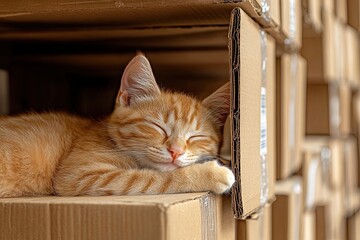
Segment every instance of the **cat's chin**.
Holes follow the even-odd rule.
[[[154,164],[156,169],[162,172],[167,172],[172,171],[178,168],[179,168],[179,166],[175,164],[170,162],[171,163],[156,163]]]

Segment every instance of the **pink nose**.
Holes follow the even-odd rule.
[[[183,154],[185,153],[183,152],[185,151],[176,149],[168,148],[167,149],[172,157],[173,160],[177,159],[177,158]]]

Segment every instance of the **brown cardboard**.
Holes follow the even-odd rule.
[[[302,45],[302,10],[301,1],[291,0],[280,0],[281,5],[280,10],[281,8],[281,29],[283,33],[287,36],[286,42],[284,42],[291,45],[289,46],[295,49],[300,49]]]
[[[162,195],[154,196],[86,197],[50,197],[28,198],[10,198],[0,199],[0,239],[4,240],[13,239],[85,239],[89,240],[96,239],[145,239],[179,239],[179,235],[183,239],[234,239],[235,226],[232,217],[229,198],[211,195],[207,193],[191,193],[187,194]]]
[[[264,207],[262,211],[252,218],[249,218],[245,220],[237,220],[236,223],[236,240],[271,240],[271,227],[272,223],[271,214],[271,207],[272,206],[268,205]]]
[[[316,236],[316,240],[324,240],[328,239],[330,234],[328,233],[329,231],[326,225],[327,222],[326,215],[325,211],[326,207],[322,205],[323,206],[317,206],[315,209],[315,218]]]
[[[81,29],[100,30],[99,38],[102,34],[107,34],[106,28],[118,29],[135,28],[208,26],[228,25],[231,10],[237,7],[241,7],[250,16],[266,28],[272,28],[278,26],[280,22],[279,0],[269,0],[265,1],[255,0],[243,0],[230,2],[221,0],[173,1],[123,1],[119,2],[105,1],[98,0],[81,2],[72,0],[62,0],[55,3],[35,0],[28,4],[18,0],[6,2],[1,4],[2,11],[0,15],[2,19],[0,26],[0,38],[23,39],[33,39],[34,36],[48,32],[55,34],[64,31],[72,31],[74,36],[77,38],[77,30]],[[19,30],[18,25],[25,26],[33,26],[30,28],[23,28]],[[53,26],[55,26],[59,29],[54,31]],[[22,36],[23,31],[26,33],[26,37]],[[265,7],[266,2],[269,7]]]
[[[305,211],[310,211],[314,210],[317,205],[322,204],[325,196],[325,188],[326,186],[323,181],[323,171],[324,167],[322,164],[319,150],[318,152],[308,149],[306,149],[304,153],[304,159],[303,159],[301,175],[303,178],[303,197],[304,207]]]
[[[346,26],[345,31],[345,37],[346,43],[345,47],[346,51],[345,68],[345,77],[349,85],[354,89],[358,89],[360,82],[360,70],[358,67],[354,67],[360,65],[360,58],[359,33],[353,28],[349,26]]]
[[[277,199],[272,205],[272,239],[280,240],[295,239],[300,239],[303,219],[302,194],[302,185],[300,177],[291,177],[290,179],[278,181],[276,184],[276,195]]]
[[[360,211],[358,211],[358,212],[350,217],[348,217],[346,221],[347,223],[347,232],[346,239],[349,240],[356,240],[360,239],[360,227],[359,229],[360,223]]]
[[[333,191],[329,207],[327,210],[328,211],[327,216],[329,223],[330,235],[332,239],[345,239],[345,217],[344,198],[344,194],[343,189],[340,189]]]
[[[216,237],[213,237],[215,236],[209,234],[207,237],[209,239],[230,240],[235,239],[236,229],[236,223],[233,216],[233,212],[231,208],[231,204],[232,204],[230,196],[222,195],[224,196],[216,196],[215,202],[216,206],[216,216],[215,223],[212,227],[208,226],[211,228],[215,228]],[[182,236],[181,233],[176,237],[181,236]],[[203,232],[207,230],[203,229],[202,229]]]
[[[347,13],[347,18],[348,24],[358,30],[360,30],[360,2],[357,0],[347,0],[347,6],[348,4]]]
[[[267,71],[266,76],[267,76],[266,87],[266,103],[267,125],[267,167],[268,171],[267,175],[268,179],[268,188],[269,186],[268,199],[270,200],[274,199],[275,195],[276,164],[276,127],[276,65],[275,40],[268,36],[267,39],[267,60],[266,67]]]
[[[346,24],[347,22],[347,17],[348,19],[347,12],[348,14],[347,5],[347,0],[334,0],[335,5],[334,8],[336,17],[342,22]]]
[[[338,139],[324,136],[307,136],[306,139],[306,151],[310,151],[320,153],[321,159],[323,166],[324,171],[323,172],[324,185],[329,187],[330,191],[331,190],[343,189],[345,184],[344,175],[344,142],[342,139]]]
[[[303,58],[297,55],[291,55],[285,54],[277,61],[277,104],[276,108],[277,120],[277,166],[276,174],[278,179],[285,179],[300,168],[301,162],[301,151],[304,135],[305,113],[304,106],[306,91],[306,63]]]
[[[274,64],[270,62],[274,59],[275,52],[273,40],[263,32],[262,34],[257,24],[252,20],[240,9],[235,8],[232,14],[232,25],[230,26],[229,37],[230,65],[230,75],[232,86],[232,94],[233,100],[231,108],[232,144],[232,157],[231,164],[236,177],[236,181],[232,189],[233,193],[233,204],[235,217],[240,218],[244,218],[258,209],[261,205],[261,174],[262,168],[260,162],[260,103],[262,79],[266,87],[269,83],[270,88],[274,88],[271,83],[274,73]],[[265,54],[271,54],[267,59],[266,64],[267,74],[262,74],[262,59],[265,59]],[[269,150],[270,160],[273,159],[274,151]],[[266,122],[274,126],[269,116]],[[274,138],[273,132],[269,131],[269,138]],[[269,148],[275,148],[267,140]],[[274,165],[268,164],[270,170]],[[269,192],[271,195],[271,184],[268,184],[270,188]],[[269,98],[274,95],[270,92]],[[268,107],[272,107],[270,102]],[[244,141],[239,139],[247,139]]]
[[[348,136],[351,130],[351,126],[350,119],[351,121],[350,111],[351,91],[348,85],[344,83],[339,84],[335,83],[324,83],[316,84],[308,83],[307,86],[306,113],[306,135],[321,135],[342,136]]]
[[[357,210],[358,206],[358,173],[358,164],[359,166],[358,155],[357,142],[355,137],[350,137],[345,140],[344,147],[344,154],[345,154],[344,158],[345,164],[344,168],[345,188],[345,211],[348,216],[352,215]]]
[[[345,37],[343,24],[336,18],[332,12],[323,7],[322,12],[323,32],[319,34],[314,34],[303,36],[303,46],[301,50],[301,54],[308,61],[308,82],[317,83],[331,81],[343,81],[345,77]]]
[[[264,85],[266,89],[266,126],[267,134],[266,147],[267,151],[266,158],[266,167],[263,169],[259,164],[259,169],[254,168],[248,169],[246,164],[251,164],[251,167],[256,158],[260,163],[260,153],[252,159],[245,156],[247,155],[241,155],[244,157],[242,161],[252,160],[249,163],[243,162],[241,166],[241,171],[239,177],[241,185],[248,189],[246,185],[248,180],[242,178],[246,178],[250,172],[259,176],[265,174],[267,185],[267,203],[273,200],[275,196],[275,192],[274,188],[275,184],[275,155],[276,151],[275,146],[275,87],[275,41],[267,34],[266,38],[260,41],[265,41],[265,44],[261,47],[260,43],[258,47],[262,48],[261,52],[262,57],[266,66],[264,74],[260,77],[264,79]],[[229,117],[225,125],[224,132],[224,139],[223,144],[220,150],[220,155],[223,160],[231,161],[231,145],[232,143],[230,117]],[[259,63],[255,63],[252,59],[246,59],[251,56],[246,54],[240,56],[242,62],[251,62],[254,64],[251,68],[259,67]],[[238,196],[242,202],[242,197],[245,201],[248,196],[249,192],[244,192],[244,198],[242,195]],[[240,97],[248,91],[245,88],[239,91]],[[242,79],[242,74],[251,74],[246,72],[250,69],[244,68],[244,72],[240,72]],[[249,122],[245,122],[242,126],[240,122],[240,133],[243,126],[248,126]],[[256,109],[252,114],[258,118],[258,112]],[[255,185],[251,185],[252,192],[259,190],[254,188]],[[240,147],[244,149],[249,143],[247,142]],[[254,131],[260,131],[255,129],[254,125],[252,126]],[[258,51],[259,49],[254,48],[253,51]],[[236,93],[240,90],[234,89]],[[236,121],[232,120],[234,125]],[[244,121],[249,121],[244,118]],[[243,194],[243,191],[238,193]],[[249,88],[250,84],[246,87]],[[249,111],[248,107],[246,110]]]
[[[340,126],[339,130],[341,135],[346,136],[350,134],[351,130],[351,95],[351,89],[349,85],[345,83],[341,83],[339,87],[340,93]]]
[[[303,214],[303,221],[301,235],[302,235],[301,239],[304,240],[315,240],[316,238],[316,216],[315,211],[311,210],[313,211],[305,211]]]
[[[321,9],[321,1],[319,0],[305,0],[307,1],[302,1],[303,11],[302,9],[303,15],[303,29],[306,28],[311,28],[311,30],[319,34],[322,30]]]

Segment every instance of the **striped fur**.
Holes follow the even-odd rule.
[[[229,108],[229,86],[225,85],[202,102],[183,94],[164,91],[159,89],[153,76],[149,61],[142,55],[137,55],[129,64],[124,73],[113,114],[99,122],[59,113],[35,114],[0,118],[0,197],[30,196],[54,194],[61,195],[106,195],[151,194],[202,191],[212,191],[216,193],[222,193],[228,190],[234,182],[234,176],[228,168],[219,165],[215,159],[221,142],[222,126]]]

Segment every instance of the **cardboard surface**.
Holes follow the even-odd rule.
[[[271,207],[272,206],[268,205],[263,208],[262,212],[258,213],[254,218],[249,218],[245,220],[237,220],[236,223],[236,240],[270,240],[271,238],[271,227],[272,223],[271,212]]]
[[[120,29],[133,28],[174,27],[207,26],[211,25],[216,26],[229,24],[230,11],[236,7],[240,7],[250,16],[266,28],[270,28],[278,26],[280,22],[279,0],[270,0],[266,1],[254,0],[242,0],[229,2],[220,0],[174,1],[123,1],[119,2],[115,1],[101,1],[99,0],[82,2],[70,0],[63,0],[55,2],[46,2],[39,0],[30,1],[26,4],[22,1],[14,1],[1,3],[0,7],[2,10],[0,17],[2,21],[0,24],[0,38],[24,39],[33,39],[34,36],[42,34],[46,37],[47,32],[58,33],[66,29],[70,31],[81,28],[86,28],[92,30],[99,30],[99,35],[108,34],[106,28],[110,27]],[[28,36],[21,36],[24,31]],[[73,31],[74,36],[78,35],[76,31]],[[20,30],[18,26],[23,26],[24,28]]]
[[[321,151],[318,152],[310,150],[305,150],[304,155],[302,166],[301,175],[303,179],[303,191],[304,211],[313,211],[317,205],[322,204],[324,197],[325,193],[324,193],[326,185],[323,179],[324,174],[323,171],[325,167],[322,162],[320,157]]]
[[[359,229],[360,223],[360,211],[357,212],[357,213],[350,217],[348,217],[346,221],[347,225],[347,230],[346,239],[351,240],[356,240],[360,239],[360,227]]]
[[[334,4],[335,4],[334,8],[336,17],[341,21],[344,23],[347,23],[347,12],[348,14],[347,7],[347,0],[334,0]]]
[[[323,7],[322,11],[323,33],[307,35],[303,37],[303,46],[301,50],[301,54],[308,61],[308,82],[317,83],[331,81],[343,81],[345,77],[345,36],[343,23],[336,18],[332,12]]]
[[[325,171],[323,172],[324,176],[325,185],[329,186],[329,190],[344,189],[344,172],[345,163],[344,159],[345,155],[344,154],[344,141],[341,139],[334,138],[323,136],[312,136],[306,138],[306,146],[310,148],[316,152],[321,153],[321,161],[323,162]]]
[[[278,181],[276,185],[276,195],[277,199],[272,205],[272,239],[282,240],[293,239],[300,239],[303,220],[302,186],[301,177],[292,177],[286,180]]]
[[[310,28],[312,32],[320,33],[322,30],[323,24],[322,26],[321,13],[321,1],[319,0],[304,0],[306,1],[302,1],[303,11],[303,29],[306,28]]]
[[[316,240],[316,218],[315,211],[305,211],[303,214],[303,221],[301,235],[302,235],[301,239],[304,240]]]
[[[345,210],[347,215],[349,216],[353,215],[355,211],[357,211],[359,206],[358,203],[358,176],[359,172],[358,171],[359,163],[358,156],[357,141],[355,137],[350,137],[345,140],[344,147],[344,155],[345,153],[344,160],[345,164],[344,168],[345,188]]]
[[[359,42],[360,40],[358,31],[353,28],[349,26],[346,26],[345,31],[345,41],[346,39],[345,46],[346,51],[345,68],[346,66],[345,73],[345,77],[347,81],[353,89],[358,89],[360,82],[360,70],[358,67],[354,67],[360,65],[360,47]]]
[[[262,72],[261,74],[262,54],[262,40],[270,48],[274,48],[274,43],[270,40],[261,38],[260,27],[240,9],[234,9],[232,16],[232,23],[229,33],[230,65],[230,75],[232,87],[233,104],[231,108],[231,122],[233,135],[232,136],[232,167],[237,180],[232,190],[235,216],[239,218],[244,218],[260,207],[261,166],[260,161],[260,110],[261,88]],[[271,81],[271,75],[269,75],[265,82]],[[269,56],[268,62],[272,60],[274,56]],[[243,142],[241,139],[247,139]],[[272,53],[276,52],[272,49]],[[259,186],[258,188],[253,186]]]
[[[301,162],[301,151],[303,140],[305,133],[305,105],[304,107],[306,91],[306,63],[304,59],[297,55],[292,55],[284,54],[277,62],[277,104],[276,108],[277,120],[277,165],[277,179],[285,179],[300,168]]]
[[[355,29],[360,30],[360,2],[357,0],[347,0],[347,6],[348,4],[347,11],[347,18],[348,24],[355,28]]]
[[[287,40],[290,45],[295,49],[300,49],[302,45],[302,8],[301,1],[291,0],[280,0],[281,5],[280,10],[281,8],[281,29],[287,37]]]
[[[335,83],[327,83],[315,84],[309,83],[307,86],[306,113],[306,134],[311,135],[328,135],[336,137],[349,135],[351,130],[351,114],[350,110],[351,94],[351,89],[347,84],[343,83],[339,84]]]
[[[0,239],[35,239],[39,240],[46,239],[143,239],[145,235],[147,239],[179,239],[179,235],[183,239],[228,239],[234,238],[234,224],[231,220],[230,199],[225,197],[210,195],[206,193],[190,193],[188,194],[181,194],[150,196],[90,197],[52,197],[4,199],[0,199]]]

